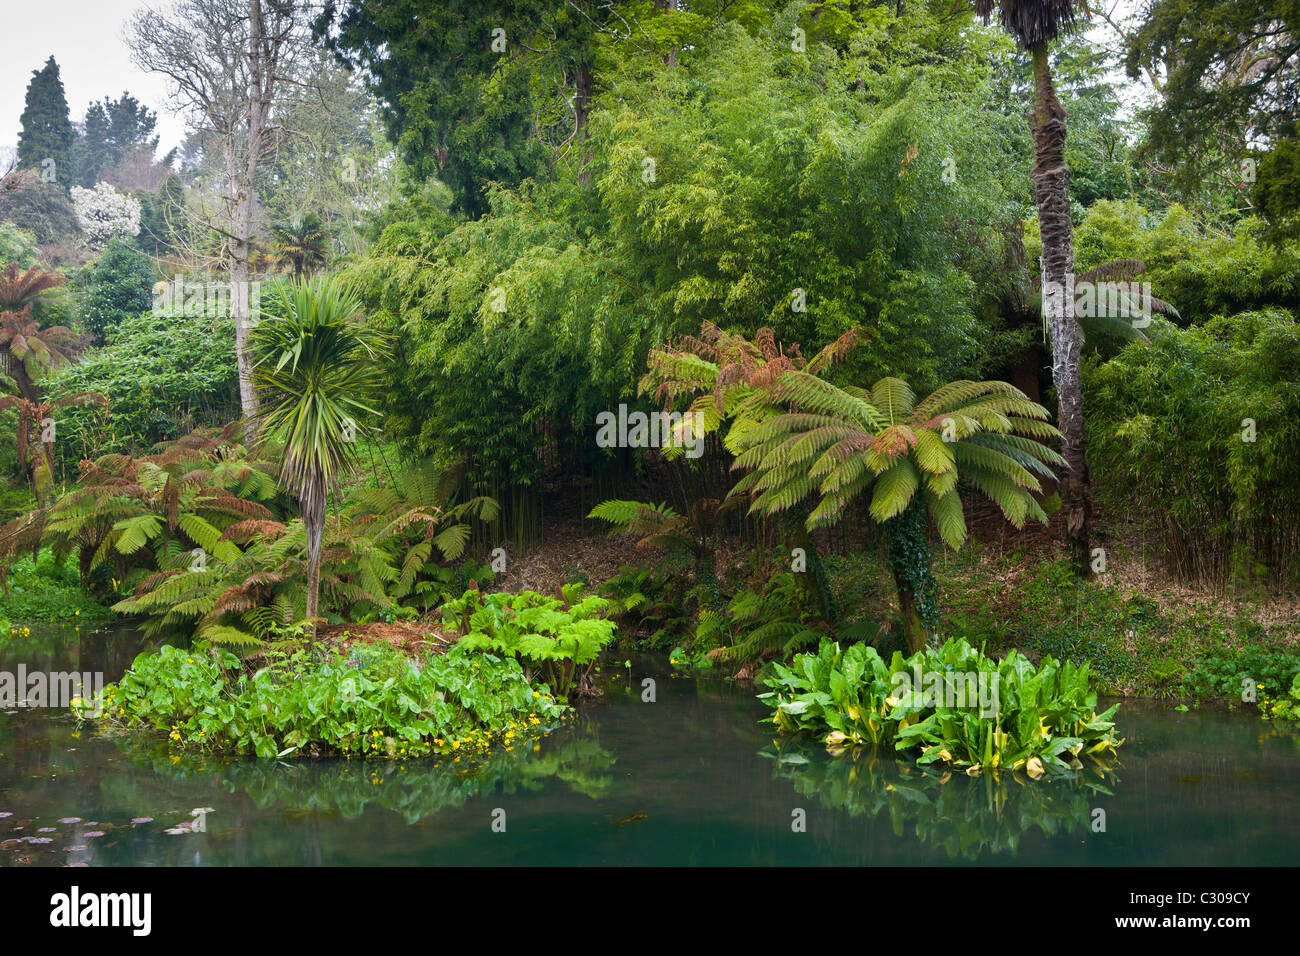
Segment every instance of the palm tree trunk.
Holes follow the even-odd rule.
[[[320,578],[320,565],[324,525],[326,520],[326,502],[327,490],[323,473],[317,473],[309,476],[305,482],[300,504],[307,539],[308,561],[308,576],[305,615],[309,620],[317,616]]]
[[[1080,344],[1074,305],[1072,231],[1069,202],[1070,171],[1065,162],[1066,114],[1054,91],[1046,44],[1041,42],[1031,49],[1035,84],[1034,128],[1036,155],[1033,178],[1042,242],[1041,264],[1042,268],[1043,312],[1051,343],[1053,379],[1058,399],[1058,426],[1063,435],[1063,453],[1068,471],[1061,486],[1067,548],[1077,572],[1084,577],[1089,573],[1091,517],[1080,370]]]

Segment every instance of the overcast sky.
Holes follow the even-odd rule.
[[[160,153],[180,144],[183,134],[181,119],[163,109],[168,87],[160,75],[143,73],[131,63],[123,29],[132,11],[150,5],[142,0],[0,0],[4,12],[0,17],[0,147],[16,148],[26,91],[33,71],[40,69],[51,54],[57,59],[73,122],[81,121],[90,102],[107,97],[118,98],[124,90],[158,113],[157,133],[161,136]]]

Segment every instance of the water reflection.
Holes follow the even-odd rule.
[[[335,759],[315,761],[234,760],[169,753],[165,747],[128,745],[136,766],[165,778],[181,780],[200,778],[210,780],[228,794],[245,794],[258,809],[280,808],[289,812],[311,810],[337,811],[346,819],[357,819],[372,805],[395,812],[412,824],[451,807],[462,807],[471,799],[489,794],[511,795],[540,791],[553,778],[573,792],[597,799],[611,788],[615,757],[594,740],[581,737],[542,752],[500,749],[473,761],[388,761]]]
[[[168,752],[164,740],[102,736],[53,709],[0,711],[0,865],[585,865],[870,865],[1292,865],[1300,849],[1300,738],[1244,714],[1210,710],[1182,714],[1136,701],[1124,702],[1122,768],[1032,782],[925,771],[889,753],[832,759],[816,744],[772,743],[766,709],[747,686],[671,674],[662,657],[635,657],[602,683],[605,693],[532,749],[498,750],[475,762],[227,759]],[[104,669],[106,682],[116,679],[142,646],[134,632],[80,633],[66,627],[0,647],[0,668]],[[509,813],[508,834],[490,827],[497,807]],[[1107,832],[1091,831],[1093,809],[1107,810]],[[807,831],[791,832],[794,809],[806,810]],[[658,682],[653,703],[642,694],[646,676]]]
[[[945,852],[949,859],[975,860],[985,854],[1017,854],[1022,836],[1034,828],[1049,837],[1090,832],[1101,798],[1114,796],[1113,787],[1118,783],[1117,764],[1089,761],[1079,773],[1031,782],[1020,773],[983,773],[974,777],[923,767],[866,750],[832,757],[810,745],[791,742],[769,746],[759,753],[773,762],[773,777],[790,782],[799,794],[816,799],[824,807],[858,817],[874,818],[886,811],[895,837],[902,838],[911,833],[922,843]]]

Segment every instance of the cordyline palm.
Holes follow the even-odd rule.
[[[361,304],[356,293],[334,278],[319,278],[273,288],[262,318],[249,337],[254,369],[254,381],[261,395],[257,434],[264,441],[273,441],[282,447],[280,479],[298,498],[307,537],[308,563],[306,618],[316,618],[320,578],[320,557],[328,493],[336,487],[341,472],[355,462],[355,440],[360,423],[378,416],[371,403],[382,385],[381,364],[387,347],[380,333],[359,323]]]
[[[1062,446],[1067,469],[1062,494],[1066,539],[1076,571],[1085,576],[1090,570],[1089,544],[1091,520],[1080,370],[1081,343],[1073,301],[1065,292],[1074,269],[1069,199],[1070,171],[1065,161],[1066,113],[1054,91],[1047,45],[1089,10],[1085,0],[973,0],[976,12],[988,22],[995,14],[1002,25],[1031,56],[1035,88],[1034,118],[1035,162],[1032,174],[1042,240],[1041,264],[1044,318],[1051,340],[1054,382],[1058,396],[1058,423],[1063,437]]]

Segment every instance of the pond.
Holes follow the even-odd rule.
[[[774,743],[752,691],[721,680],[675,676],[662,658],[637,657],[631,669],[608,667],[603,696],[533,750],[497,753],[482,763],[232,760],[171,754],[159,744],[104,737],[55,710],[0,710],[0,857],[0,865],[430,865],[451,864],[754,865],[786,864],[1291,865],[1300,856],[1300,742],[1248,714],[1209,709],[1180,714],[1154,704],[1125,702],[1118,716],[1126,743],[1112,772],[1035,783],[924,772],[888,755],[830,758],[816,745]],[[141,644],[134,631],[37,629],[0,647],[0,670],[104,671],[106,681],[118,678]],[[654,680],[655,702],[643,702],[642,680]]]

